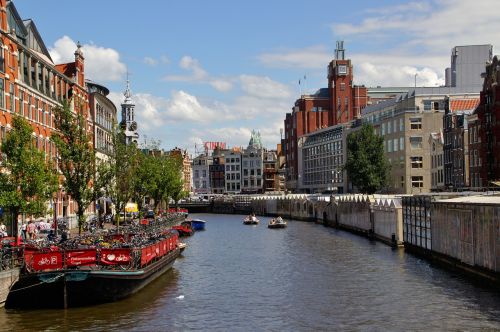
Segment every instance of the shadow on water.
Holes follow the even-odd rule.
[[[87,331],[98,330],[124,330],[141,323],[145,319],[150,318],[150,314],[143,314],[154,310],[159,306],[168,307],[167,299],[177,292],[178,286],[179,272],[173,267],[137,293],[121,301],[94,306],[77,308],[71,308],[67,310],[56,309],[52,310],[0,310],[0,331],[37,331],[41,330],[50,331],[58,331],[63,330],[68,331],[83,330]]]
[[[500,294],[497,289],[474,283],[455,272],[439,268],[421,258],[342,230],[323,227],[312,223],[290,220],[285,230],[267,230],[268,218],[262,218],[259,226],[242,225],[243,215],[197,215],[208,222],[206,230],[183,240],[188,246],[173,268],[137,294],[122,301],[98,306],[66,310],[14,311],[0,310],[0,329],[21,331],[25,330],[154,331],[214,330],[247,331],[390,330],[500,330]]]

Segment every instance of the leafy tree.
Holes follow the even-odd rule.
[[[155,156],[145,153],[139,152],[137,158],[137,167],[135,171],[133,196],[134,201],[137,202],[139,209],[140,213],[142,213],[143,203],[145,198],[155,192],[157,184],[156,179],[160,177],[157,173],[159,169],[157,161]]]
[[[50,166],[50,161],[47,161],[44,153],[36,148],[33,142],[33,129],[29,123],[23,118],[16,116],[12,122],[12,129],[7,135],[5,142],[3,143],[2,150],[5,157],[3,165],[4,171],[0,173],[0,205],[8,209],[12,213],[13,219],[13,228],[14,232],[13,236],[17,236],[17,220],[20,213],[38,216],[45,215],[47,208],[47,202],[57,189],[57,178]]]
[[[108,163],[109,171],[108,181],[105,185],[105,192],[112,200],[115,205],[117,213],[115,217],[116,224],[119,226],[120,212],[125,212],[126,205],[133,196],[137,165],[140,154],[135,144],[126,145],[126,142],[123,130],[115,127],[112,138],[112,150],[111,157]]]
[[[79,230],[80,234],[85,220],[84,213],[88,206],[102,194],[101,190],[109,179],[105,175],[109,170],[109,166],[104,162],[100,162],[96,163],[95,153],[93,149],[92,138],[88,131],[88,123],[85,117],[81,113],[76,114],[72,111],[70,105],[65,101],[62,106],[54,109],[56,132],[52,134],[52,139],[58,151],[58,165],[64,177],[63,185],[68,193],[77,204],[77,213]],[[97,174],[101,174],[101,176],[94,176]]]
[[[369,124],[364,124],[359,130],[349,134],[347,138],[347,160],[345,166],[349,178],[356,187],[362,192],[372,194],[386,186],[388,175],[389,166],[384,153],[383,138],[375,134],[373,126]]]

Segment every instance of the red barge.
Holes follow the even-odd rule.
[[[47,248],[43,250],[31,250],[26,247],[24,255],[25,263],[24,270],[19,279],[12,287],[5,303],[5,308],[64,308],[91,305],[119,300],[133,294],[170,269],[180,252],[177,232],[169,230],[159,238],[144,246],[131,248],[108,248],[98,247],[81,249],[63,250],[57,247]],[[123,240],[123,235],[116,234],[115,243]]]

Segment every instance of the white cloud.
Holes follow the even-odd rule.
[[[167,75],[164,79],[168,81],[187,82],[192,82],[208,84],[212,86],[215,89],[221,92],[226,92],[231,90],[233,86],[231,79],[210,76],[207,71],[203,69],[198,60],[193,58],[190,56],[183,56],[179,63],[179,67],[187,71],[189,73],[185,75]]]
[[[224,92],[230,91],[232,89],[233,85],[229,80],[222,79],[218,78],[220,79],[214,79],[210,80],[209,84],[214,88],[219,91]]]
[[[155,66],[159,64],[159,63],[164,64],[169,64],[170,62],[169,58],[167,56],[163,55],[158,59],[151,57],[148,56],[144,57],[143,62],[148,65],[151,66]]]
[[[146,130],[163,126],[168,123],[180,123],[207,122],[216,120],[219,116],[223,116],[224,110],[218,112],[209,106],[201,103],[196,96],[194,96],[181,90],[172,92],[170,98],[159,97],[148,93],[139,93],[133,94],[132,99],[135,105],[137,120],[141,125]],[[108,96],[120,110],[120,105],[123,101],[123,95],[120,93],[113,92]]]
[[[385,86],[413,86],[416,73],[417,75],[417,86],[439,86],[444,85],[444,81],[443,77],[430,68],[417,69],[416,67],[406,66],[398,66],[385,64],[383,65],[379,65],[367,62],[357,64],[356,69],[355,83],[370,86],[384,85]]]
[[[126,72],[126,66],[120,60],[120,55],[116,50],[95,45],[96,44],[82,44],[82,50],[85,60],[85,74],[87,78],[97,81],[120,81]],[[55,42],[53,47],[49,47],[49,53],[56,64],[60,63],[73,62],[74,60],[74,53],[77,48],[76,44],[69,36],[64,36]]]
[[[241,75],[240,80],[242,89],[249,95],[261,98],[287,98],[291,96],[291,93],[289,87],[281,83],[272,80],[268,77],[255,76],[249,75]]]
[[[497,32],[500,28],[500,16],[496,10],[497,0],[483,0],[479,1],[461,0],[434,0],[426,2],[406,4],[406,11],[404,5],[395,11],[393,7],[383,7],[372,11],[372,15],[363,19],[358,24],[346,23],[333,24],[332,28],[334,33],[339,36],[356,36],[361,35],[368,36],[395,37],[407,41],[408,53],[415,52],[419,53],[430,52],[434,54],[448,52],[453,46],[475,44],[483,44],[490,43],[496,46],[500,46],[500,36]]]
[[[169,81],[199,81],[204,80],[208,76],[207,72],[203,69],[197,60],[189,56],[183,56],[179,62],[179,66],[190,73],[186,75],[168,75],[165,79]]]
[[[151,57],[144,57],[143,62],[144,60],[144,63],[150,66],[156,66],[158,63],[159,62],[155,59]]]

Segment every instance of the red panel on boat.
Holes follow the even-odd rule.
[[[100,262],[107,265],[124,265],[129,264],[131,260],[130,249],[101,249],[101,251]]]
[[[86,265],[92,265],[96,264],[97,258],[97,249],[89,249],[87,250],[66,251],[65,256],[66,266],[70,267]]]
[[[61,269],[63,264],[62,253],[60,252],[52,252],[48,253],[33,253],[32,260],[32,267],[34,271],[50,270]]]

